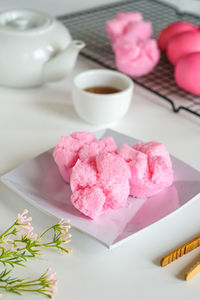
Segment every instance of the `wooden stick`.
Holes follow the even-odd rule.
[[[198,236],[184,244],[163,257],[160,262],[161,266],[165,266],[182,256],[188,253],[194,249],[200,246],[200,235]]]
[[[199,272],[200,272],[200,262],[197,262],[185,275],[185,280],[189,280],[190,279],[194,276]]]

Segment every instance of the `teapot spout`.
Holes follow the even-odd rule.
[[[84,47],[85,47],[85,43],[83,41],[77,40],[73,40],[69,45],[68,47],[51,58],[46,62],[45,63],[43,67],[43,81],[45,82],[52,81],[56,81],[60,80],[69,74],[73,69],[75,65],[79,51]]]

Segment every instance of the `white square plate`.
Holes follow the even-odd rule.
[[[136,199],[129,197],[126,207],[115,211],[111,211],[104,214],[94,221],[80,213],[70,202],[70,186],[63,181],[60,175],[52,156],[52,149],[45,152],[20,166],[1,177],[2,182],[37,207],[59,218],[70,218],[72,226],[82,232],[86,233],[95,238],[110,248],[123,242],[134,236],[135,233],[161,219],[180,208],[186,203],[190,203],[200,195],[200,172],[175,158],[171,156],[175,175],[175,179],[173,185],[164,191],[152,197],[145,199]],[[105,129],[96,133],[97,138],[112,136],[119,147],[124,143],[131,145],[139,141],[109,129]]]

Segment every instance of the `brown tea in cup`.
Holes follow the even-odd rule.
[[[92,86],[94,87],[89,87],[84,89],[84,91],[91,92],[89,93],[102,94],[111,94],[120,92],[121,90],[117,88],[109,86]]]

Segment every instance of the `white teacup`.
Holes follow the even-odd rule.
[[[82,119],[90,123],[95,124],[107,124],[115,122],[120,120],[125,115],[129,108],[132,99],[133,89],[134,85],[132,80],[127,76],[119,72],[110,70],[102,69],[94,69],[87,71],[83,72],[75,77],[73,85],[73,94],[72,92],[73,102],[74,106],[77,113]],[[93,87],[110,87],[118,89],[119,91],[114,93],[108,94],[104,94],[96,93],[85,91],[86,88],[90,88]]]

